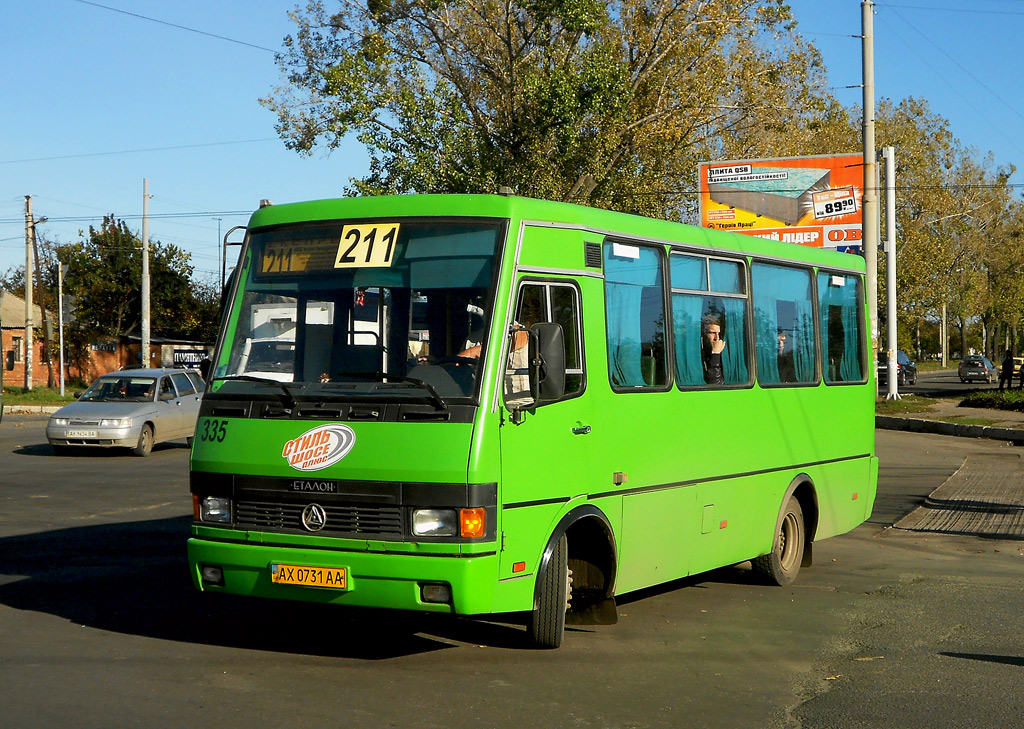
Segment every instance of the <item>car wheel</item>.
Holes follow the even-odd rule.
[[[148,424],[144,424],[140,433],[139,440],[133,451],[138,456],[145,457],[151,454],[154,443],[154,439],[152,427]]]

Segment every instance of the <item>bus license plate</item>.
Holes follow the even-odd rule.
[[[272,583],[281,584],[309,586],[343,590],[347,589],[347,568],[329,568],[282,564],[272,564],[270,568]]]
[[[66,438],[95,438],[99,434],[94,430],[68,430],[66,434]]]

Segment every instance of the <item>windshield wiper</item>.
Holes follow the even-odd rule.
[[[278,380],[267,378],[263,378],[250,375],[241,374],[237,375],[231,375],[213,378],[213,381],[240,381],[257,383],[276,386],[281,390],[284,396],[281,399],[282,403],[286,408],[291,409],[295,406],[296,400],[295,395],[289,389],[286,384]]]
[[[399,382],[412,384],[416,387],[426,390],[429,395],[429,399],[437,410],[448,410],[448,406],[433,386],[429,383],[420,379],[397,374],[380,372],[372,373],[343,372],[337,374],[336,377],[341,378],[355,378],[376,381],[386,382],[394,380]]]

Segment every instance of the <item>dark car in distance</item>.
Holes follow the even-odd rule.
[[[899,386],[914,385],[917,381],[917,370],[916,365],[903,350],[897,350],[896,356],[897,372],[897,382]],[[878,354],[878,380],[880,384],[887,384],[888,378],[888,355],[886,351],[880,351]]]
[[[983,356],[979,355],[967,355],[960,363],[958,367],[958,375],[962,383],[977,381],[982,381],[988,383],[994,382],[998,376],[998,371],[996,367],[990,360]]]

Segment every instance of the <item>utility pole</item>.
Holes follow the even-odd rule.
[[[33,386],[33,335],[34,322],[33,311],[33,243],[35,222],[33,217],[31,195],[26,195],[25,224],[26,248],[25,289],[25,359],[24,363],[25,387],[26,391],[31,390]]]
[[[64,311],[63,288],[63,282],[67,274],[69,266],[60,262],[58,256],[58,306],[59,328],[59,353],[60,375],[59,380],[60,394],[63,398],[65,394],[65,373],[64,340],[63,336],[64,328]]]
[[[222,256],[221,285],[221,290],[223,290],[226,273],[225,266],[226,268],[226,256]],[[214,218],[218,223],[217,245],[220,247],[221,241],[221,226],[222,218]]]
[[[142,247],[142,260],[141,305],[142,309],[141,336],[141,346],[140,355],[142,367],[146,368],[150,367],[150,288],[149,255],[148,178],[144,178],[143,191]]]
[[[871,332],[872,358],[878,350],[877,254],[880,240],[874,123],[875,107],[873,34],[873,11],[874,3],[870,0],[862,0],[863,91],[863,146],[864,168],[863,201],[863,236]]]
[[[36,278],[39,283],[39,307],[41,312],[44,340],[44,347],[46,354],[46,361],[48,372],[47,387],[53,387],[55,383],[53,370],[52,351],[51,345],[52,341],[52,328],[47,313],[46,291],[41,274],[38,270],[40,258],[38,250],[38,239],[36,227],[40,222],[44,222],[48,219],[44,217],[33,221],[32,232],[32,241],[34,258],[37,269]]]

